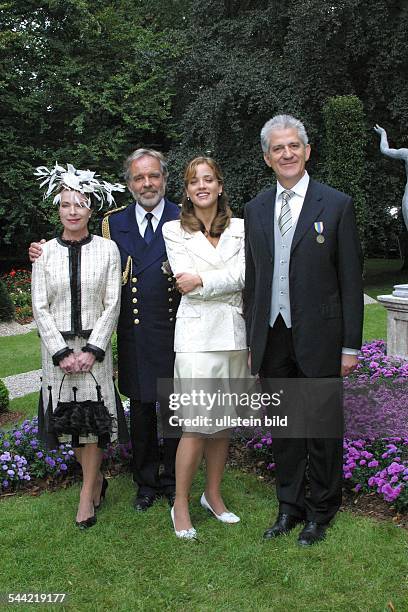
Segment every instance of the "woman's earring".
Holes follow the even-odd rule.
[[[187,194],[187,200],[190,202],[191,201],[189,196]]]
[[[219,194],[218,192],[218,197],[221,197],[222,193],[221,191]]]

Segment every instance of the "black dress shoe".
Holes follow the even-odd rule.
[[[317,542],[324,540],[326,535],[326,531],[327,525],[317,523],[313,521],[308,521],[303,529],[299,535],[298,540],[298,544],[302,546],[308,546],[312,545]]]
[[[151,495],[145,494],[147,495],[139,495],[135,498],[134,503],[134,509],[139,512],[144,512],[148,510],[153,504],[157,498],[157,496],[155,495]]]
[[[297,517],[284,513],[279,513],[275,524],[264,532],[263,538],[268,539],[274,538],[279,536],[288,534],[294,527],[304,521]]]
[[[84,530],[89,528],[95,525],[97,521],[97,519],[95,515],[94,515],[82,521],[76,521],[76,525],[79,529]]]
[[[174,506],[175,498],[175,491],[165,492],[165,496],[167,499],[169,506],[172,507]]]

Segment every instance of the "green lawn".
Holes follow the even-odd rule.
[[[375,339],[386,339],[387,329],[387,310],[380,304],[371,304],[364,307],[364,317],[363,340],[367,341]]]
[[[22,397],[16,398],[10,401],[9,410],[13,412],[16,411],[24,413],[23,420],[27,418],[31,418],[37,415],[38,402],[39,396],[39,390],[29,394]]]
[[[274,541],[262,541],[262,531],[273,522],[277,509],[274,489],[252,476],[229,470],[224,483],[225,498],[230,508],[240,514],[242,521],[237,525],[223,525],[202,511],[198,502],[203,486],[203,473],[195,480],[192,495],[192,517],[200,538],[200,543],[178,541],[173,534],[167,505],[163,500],[143,515],[136,514],[130,505],[134,490],[129,474],[110,479],[106,504],[98,515],[98,524],[87,532],[80,532],[74,524],[79,485],[35,497],[24,495],[0,499],[1,566],[0,592],[68,592],[67,606],[47,606],[47,609],[140,611],[172,610],[224,612],[234,611],[343,612],[347,610],[366,612],[386,612],[390,601],[397,611],[403,610],[407,599],[403,581],[408,569],[406,554],[408,543],[406,533],[389,522],[377,522],[345,512],[339,514],[324,543],[305,550],[296,545],[297,530],[288,536]],[[0,377],[40,368],[39,341],[35,331],[28,335],[0,338]],[[381,305],[365,306],[364,339],[386,338],[386,311]],[[28,418],[36,414],[38,397],[38,392],[11,401],[10,410],[21,410]],[[368,272],[378,281],[381,266],[373,266]]]
[[[399,259],[370,259],[365,261],[365,268],[364,291],[367,295],[376,299],[378,295],[391,294],[395,284],[402,284],[408,282],[408,272],[401,272],[402,261]]]
[[[36,331],[32,331],[27,334],[23,334],[14,336],[6,336],[0,337],[0,378],[41,368],[40,345],[40,341]]]
[[[408,570],[403,548],[407,543],[406,533],[388,522],[380,523],[346,513],[340,513],[325,542],[310,549],[299,548],[296,543],[297,530],[288,536],[274,541],[262,541],[262,532],[273,521],[277,508],[273,488],[248,475],[230,471],[226,474],[224,490],[229,507],[241,515],[241,524],[225,526],[201,510],[198,502],[203,486],[202,473],[194,484],[192,498],[192,517],[201,542],[183,542],[176,539],[172,531],[168,507],[163,500],[143,515],[136,514],[131,507],[133,491],[130,476],[123,475],[110,480],[106,504],[98,515],[98,525],[86,532],[79,531],[74,524],[79,485],[37,497],[22,496],[1,500],[0,529],[2,536],[2,570],[0,578],[0,591],[67,592],[69,610],[129,610],[241,611],[258,610],[305,612],[384,611],[391,600],[396,610],[403,610],[405,605],[403,578]]]

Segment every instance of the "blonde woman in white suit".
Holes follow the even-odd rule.
[[[235,379],[248,377],[245,325],[242,313],[242,291],[244,284],[244,220],[233,218],[223,186],[223,179],[218,165],[211,158],[197,157],[188,164],[184,176],[185,192],[183,197],[180,220],[171,221],[162,226],[169,262],[176,280],[176,285],[182,296],[177,315],[175,333],[175,383],[190,379]],[[171,514],[176,535],[185,539],[193,539],[197,536],[189,514],[188,498],[193,478],[203,458],[206,462],[206,486],[200,504],[219,520],[226,523],[238,523],[239,517],[227,510],[221,494],[220,488],[229,446],[229,434],[218,432],[216,427],[195,427],[184,428],[176,456],[176,495]],[[189,414],[195,414],[193,405]]]

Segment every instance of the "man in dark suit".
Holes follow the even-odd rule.
[[[288,115],[278,115],[267,122],[260,133],[265,163],[275,171],[277,186],[258,195],[246,205],[246,282],[244,297],[248,342],[251,352],[251,368],[253,374],[259,373],[261,379],[284,378],[316,378],[346,376],[355,369],[361,344],[363,312],[362,269],[361,253],[351,197],[311,179],[304,168],[310,154],[310,147],[303,123]],[[310,545],[324,538],[327,525],[340,507],[341,497],[343,442],[340,438],[275,438],[273,444],[276,467],[276,483],[279,511],[275,524],[265,532],[264,537],[271,538],[286,534],[299,523],[306,521],[297,541],[302,545]],[[309,478],[309,495],[305,496],[305,479],[307,469]]]
[[[138,511],[146,511],[160,495],[166,495],[171,506],[174,502],[175,486],[175,457],[178,439],[164,439],[162,449],[159,445],[156,409],[157,378],[173,378],[174,354],[174,330],[176,313],[180,297],[174,286],[172,276],[162,268],[167,256],[161,229],[164,223],[179,218],[179,207],[164,197],[168,173],[164,158],[159,152],[149,149],[138,149],[125,160],[125,179],[135,202],[125,208],[112,211],[105,216],[102,227],[104,236],[115,241],[121,253],[123,280],[121,308],[117,331],[118,347],[118,375],[119,391],[130,398],[130,414],[133,477],[138,489],[133,507]],[[161,406],[161,412],[169,407]]]

